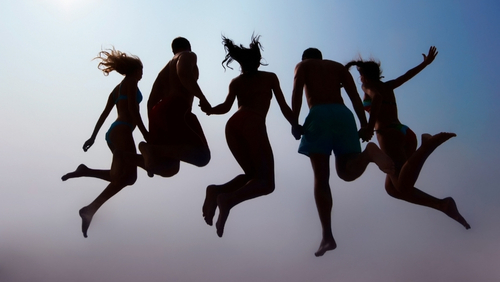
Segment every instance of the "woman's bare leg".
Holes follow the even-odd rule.
[[[393,174],[395,170],[393,160],[392,162],[391,158],[381,151],[375,143],[369,142],[362,153],[336,157],[336,167],[338,176],[345,181],[352,181],[356,179],[363,174],[367,167],[370,162],[375,163],[379,168],[382,172],[389,174]]]
[[[450,197],[443,199],[436,198],[414,187],[423,166],[425,162],[432,152],[439,146],[451,138],[457,135],[453,133],[440,133],[433,136],[428,134],[422,134],[422,145],[413,153],[407,152],[410,157],[403,165],[401,169],[397,171],[396,178],[387,177],[386,182],[386,189],[389,194],[394,197],[415,204],[432,208],[441,211],[464,226],[467,230],[471,227],[464,218],[460,214],[454,200]],[[400,160],[406,157],[394,154],[398,151],[390,149],[389,154]],[[386,137],[382,136],[381,141],[384,142]],[[398,164],[402,161],[396,161]],[[396,146],[391,147],[396,149]]]
[[[206,195],[202,210],[205,221],[208,225],[212,226],[213,222],[213,218],[217,207],[217,198],[220,194],[233,192],[245,185],[249,180],[245,173],[237,176],[226,184],[218,185],[209,185],[206,189]]]
[[[65,181],[69,179],[83,177],[91,177],[101,179],[107,181],[111,181],[110,178],[110,170],[101,170],[88,168],[85,164],[80,164],[75,171],[66,174],[61,177],[62,181]]]

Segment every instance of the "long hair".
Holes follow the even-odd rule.
[[[238,45],[234,44],[232,40],[222,36],[222,43],[224,46],[226,53],[226,58],[221,62],[225,70],[226,67],[233,69],[228,65],[233,61],[237,61],[240,65],[243,73],[254,72],[262,65],[267,65],[262,63],[261,62],[262,58],[260,50],[263,50],[261,43],[259,42],[260,36],[252,35],[251,42],[248,49],[242,45]]]
[[[132,73],[137,70],[143,67],[141,60],[137,56],[129,55],[116,49],[112,48],[113,49],[104,50],[99,52],[98,56],[94,58],[100,60],[98,67],[99,70],[103,71],[104,75],[108,76],[110,72],[115,71],[125,76]]]
[[[377,80],[377,81],[383,78],[382,73],[382,71],[380,67],[380,62],[376,62],[376,61],[372,59],[368,61],[364,61],[362,59],[358,60],[354,60],[346,64],[345,67],[348,69],[353,66],[356,66],[360,74],[364,77],[370,80]]]

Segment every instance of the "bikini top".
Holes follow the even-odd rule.
[[[365,111],[370,112],[371,109],[372,101],[370,98],[365,98],[363,101],[363,106],[365,110]],[[396,102],[386,101],[385,100],[381,102],[383,103],[381,104],[392,105],[396,105]]]
[[[119,100],[126,99],[127,99],[127,96],[125,95],[121,95],[121,88],[122,84],[120,84],[119,89],[118,97],[115,100],[115,104],[117,104]],[[139,89],[137,89],[136,97],[137,103],[142,103],[140,102],[144,99],[143,98],[142,94]]]

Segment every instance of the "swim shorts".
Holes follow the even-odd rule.
[[[339,156],[356,153],[360,153],[361,149],[357,127],[352,112],[343,104],[324,104],[312,106],[304,124],[304,133],[302,137],[298,152],[307,156],[316,153],[330,155],[333,150],[335,156]]]

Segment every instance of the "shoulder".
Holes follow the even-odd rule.
[[[176,55],[178,58],[178,60],[189,61],[196,61],[197,59],[197,57],[195,53],[190,51],[184,51],[177,54]]]

